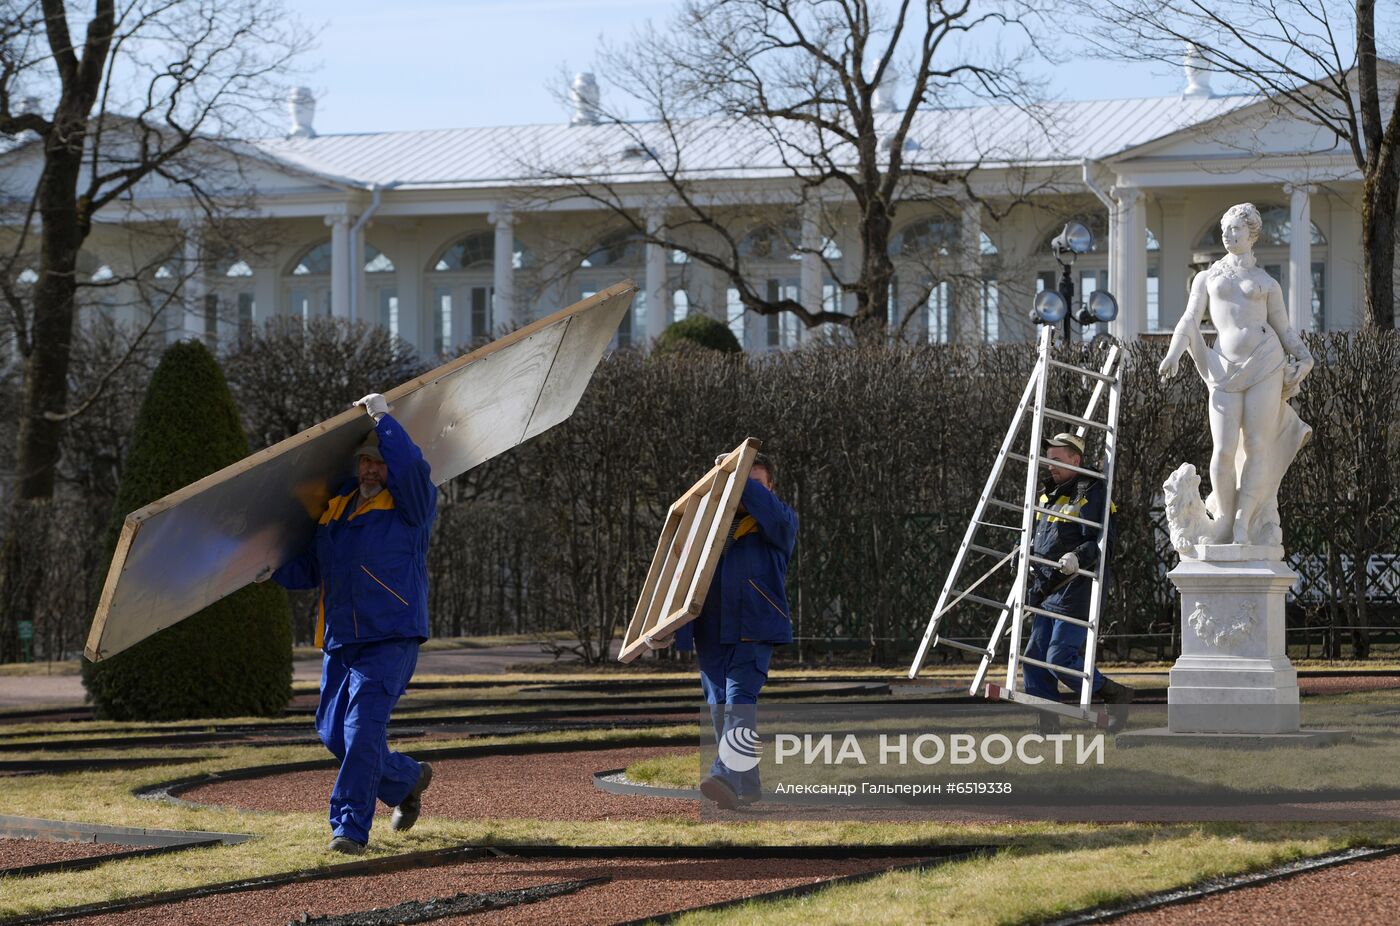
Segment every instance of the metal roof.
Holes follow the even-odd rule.
[[[604,177],[621,182],[642,182],[659,176],[650,154],[662,162],[680,163],[689,177],[735,179],[790,176],[782,155],[801,163],[800,150],[822,141],[813,134],[797,137],[786,131],[783,146],[751,124],[703,118],[667,128],[659,123],[584,125],[554,124],[330,135],[253,141],[255,148],[292,168],[340,181],[408,188],[459,188],[527,186],[562,177]],[[931,167],[999,166],[1074,163],[1086,158],[1102,159],[1205,122],[1255,102],[1256,96],[1228,96],[1202,99],[1171,97],[1050,103],[1028,108],[1003,105],[920,111],[910,130],[905,160]],[[891,133],[903,114],[887,113],[879,116],[882,135]]]

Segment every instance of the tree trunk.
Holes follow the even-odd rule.
[[[1394,273],[1396,243],[1394,217],[1400,195],[1400,160],[1391,154],[1382,156],[1375,170],[1367,177],[1363,189],[1362,220],[1362,250],[1365,260],[1365,324],[1381,329],[1395,327],[1395,306]]]
[[[39,278],[34,295],[31,349],[25,361],[24,387],[16,453],[15,482],[8,528],[0,555],[0,595],[5,610],[0,638],[0,662],[19,659],[18,621],[33,619],[42,575],[41,564],[33,562],[33,553],[44,547],[34,542],[34,531],[49,522],[48,505],[53,496],[63,422],[47,418],[45,412],[62,413],[67,405],[69,368],[75,310],[77,258],[85,236],[78,210],[77,185],[81,170],[84,132],[80,126],[69,131],[54,130],[46,152],[46,167],[39,189],[39,210],[42,217]]]

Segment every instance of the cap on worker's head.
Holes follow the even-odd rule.
[[[1069,448],[1082,457],[1084,453],[1084,441],[1082,437],[1069,432],[1062,432],[1049,439],[1046,444],[1047,447],[1065,447]]]
[[[354,452],[353,459],[357,461],[362,456],[366,456],[378,462],[383,462],[383,458],[379,446],[379,439],[377,431],[371,430],[362,444]]]

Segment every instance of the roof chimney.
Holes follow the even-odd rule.
[[[872,99],[872,109],[877,112],[895,112],[898,107],[896,98],[899,90],[899,80],[892,70],[887,70],[881,83],[875,88]]]
[[[291,121],[289,138],[311,138],[317,136],[313,126],[316,108],[316,99],[311,89],[307,87],[297,87],[288,96],[288,109]]]
[[[1186,85],[1181,94],[1184,99],[1208,99],[1214,96],[1210,83],[1210,73],[1205,59],[1195,44],[1188,44],[1183,63],[1183,71],[1186,78]]]
[[[593,73],[583,72],[576,75],[570,89],[570,100],[574,108],[571,125],[588,125],[597,124],[600,116],[600,91]]]

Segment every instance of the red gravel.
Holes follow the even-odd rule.
[[[1351,863],[1211,896],[1195,901],[1129,915],[1111,921],[1117,926],[1203,926],[1248,924],[1254,926],[1344,926],[1400,922],[1400,856],[1392,855],[1381,859]]]
[[[135,847],[117,844],[68,841],[54,841],[29,838],[0,838],[0,871],[33,865],[99,856],[131,851]]]
[[[632,820],[674,816],[698,818],[697,803],[673,799],[616,795],[595,789],[591,777],[596,771],[626,767],[641,760],[671,754],[686,754],[686,750],[668,746],[474,758],[433,761],[434,781],[423,802],[425,815],[461,819],[528,819],[570,821]],[[255,810],[283,812],[324,811],[337,773],[332,768],[270,776],[256,779],[216,782],[183,792],[180,797],[190,801]]]
[[[1301,694],[1334,694],[1351,692],[1400,688],[1400,677],[1390,676],[1343,676],[1304,677],[1297,679]]]
[[[905,861],[753,859],[735,860],[662,860],[641,857],[603,860],[520,858],[490,859],[443,867],[314,882],[201,898],[156,907],[75,920],[87,926],[243,926],[247,924],[284,924],[306,913],[317,915],[366,911],[408,901],[450,896],[460,892],[498,891],[608,875],[614,880],[569,895],[513,908],[436,921],[448,926],[504,926],[512,924],[585,926],[614,923],[892,867]]]

